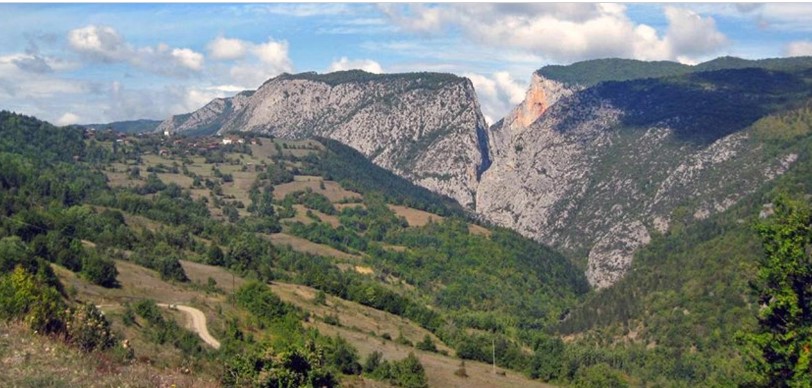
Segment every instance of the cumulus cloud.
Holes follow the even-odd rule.
[[[652,60],[675,59],[713,54],[727,43],[725,36],[717,30],[713,17],[703,17],[692,11],[675,7],[665,7],[664,12],[669,24],[666,33],[660,33],[653,27],[635,22],[627,16],[625,6],[617,4],[459,4],[461,5],[417,6],[387,5],[382,7],[382,12],[403,30],[426,34],[438,34],[446,32],[450,28],[457,28],[469,39],[476,43],[495,47],[514,48],[537,54],[556,62],[567,62],[600,57],[622,57]]]
[[[159,74],[170,76],[189,76],[188,71],[198,72],[203,69],[204,59],[203,55],[188,48],[171,48],[165,44],[159,44],[155,47],[135,47],[130,44],[112,27],[91,25],[75,29],[68,32],[68,45],[72,50],[88,59],[108,63],[120,62],[129,64],[144,70]]]
[[[357,69],[377,74],[383,73],[383,69],[379,63],[370,59],[351,60],[346,57],[343,57],[338,60],[332,62],[328,69],[329,72]]]
[[[487,75],[472,73],[465,73],[464,76],[470,79],[476,91],[480,103],[481,109],[489,125],[500,119],[516,105],[522,102],[526,93],[527,85],[517,81],[507,72],[502,71]]]
[[[812,56],[812,41],[796,41],[788,44],[785,48],[784,52],[786,56],[794,57],[795,56]]]
[[[700,56],[705,54],[714,52],[727,43],[727,38],[720,32],[716,28],[715,21],[710,17],[702,17],[693,11],[674,7],[665,7],[665,14],[669,22],[669,26],[665,37],[665,42],[671,56]]]
[[[79,116],[75,114],[70,112],[66,112],[56,120],[56,124],[60,126],[70,125],[78,123],[80,121],[80,117]]]
[[[176,48],[171,51],[171,56],[175,59],[176,63],[185,67],[192,70],[201,70],[203,66],[203,55],[194,51],[190,49],[185,48],[181,49]]]
[[[292,67],[288,54],[288,45],[287,41],[277,41],[270,39],[266,42],[255,46],[252,50],[258,59],[262,62],[282,71],[289,71]]]
[[[113,62],[124,60],[132,50],[125,42],[123,38],[111,27],[90,25],[85,27],[72,30],[68,32],[68,43],[71,48],[80,53],[102,61]]]
[[[208,48],[211,57],[218,60],[231,60],[243,58],[246,54],[248,49],[248,43],[239,39],[231,39],[220,36],[209,43]]]
[[[287,41],[270,38],[264,42],[258,43],[237,39],[227,38],[220,36],[211,41],[208,45],[210,56],[223,62],[223,66],[229,66],[221,71],[228,77],[219,81],[241,90],[256,88],[267,79],[285,72],[292,72],[294,67],[289,55],[289,45]]]

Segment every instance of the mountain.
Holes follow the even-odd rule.
[[[139,119],[141,120],[118,121],[105,124],[92,124],[80,125],[83,127],[99,130],[111,129],[118,132],[129,133],[133,133],[131,134],[153,132],[163,122],[159,120]]]
[[[161,131],[199,133],[254,131],[285,138],[326,137],[351,146],[378,165],[421,186],[450,197],[488,221],[563,250],[584,269],[593,287],[606,288],[622,278],[629,268],[635,251],[649,243],[653,234],[666,232],[685,211],[698,221],[726,209],[784,171],[798,158],[794,152],[768,156],[751,135],[750,126],[767,115],[794,107],[809,98],[810,57],[753,60],[725,57],[692,66],[669,61],[649,62],[621,59],[598,59],[565,66],[545,66],[534,73],[524,101],[499,122],[486,129],[470,80],[451,75],[428,73],[377,75],[356,71],[329,73],[284,74],[266,82],[256,92],[214,101],[201,110],[164,121]]]
[[[284,74],[269,80],[254,92],[244,92],[230,99],[217,99],[199,110],[190,114],[172,117],[161,124],[157,131],[173,133],[224,133],[244,131],[258,132],[288,139],[301,139],[316,136],[337,140],[358,150],[375,163],[417,184],[453,198],[464,206],[472,208],[478,177],[490,164],[486,143],[486,126],[471,81],[448,74],[424,73],[376,75],[360,71],[345,71],[327,74],[306,73],[293,75]]]
[[[706,72],[698,71],[658,78],[647,77],[675,67],[670,64],[650,64],[640,67],[637,62],[614,62],[639,67],[642,71],[621,71],[601,76],[591,72],[587,87],[546,78],[544,68],[535,74],[525,101],[488,131],[492,165],[483,175],[477,189],[476,211],[492,222],[562,249],[584,264],[591,285],[604,289],[622,278],[630,266],[634,252],[651,241],[652,234],[665,233],[677,220],[687,216],[698,221],[726,209],[787,170],[799,156],[794,152],[768,153],[753,133],[753,124],[768,114],[790,109],[806,102],[812,94],[809,70],[775,71],[757,68],[728,69]],[[631,80],[595,82],[597,77],[606,79],[618,76]],[[771,66],[788,65],[782,62],[769,62]]]

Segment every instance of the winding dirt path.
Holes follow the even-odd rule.
[[[189,306],[174,304],[157,303],[158,306],[161,307],[179,310],[188,315],[192,318],[192,326],[190,329],[196,332],[202,340],[214,348],[219,350],[220,342],[211,335],[208,330],[205,314],[200,310]]]

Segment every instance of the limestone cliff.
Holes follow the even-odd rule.
[[[767,112],[762,108],[773,101],[761,84],[779,83],[786,93],[800,92],[805,86],[794,87],[780,75],[762,71],[742,71],[685,76],[679,83],[652,79],[602,84],[584,89],[565,85],[535,75],[525,101],[503,120],[490,128],[492,166],[483,174],[477,190],[476,211],[488,220],[569,252],[574,258],[586,257],[586,273],[591,285],[600,288],[610,286],[624,275],[631,265],[634,252],[650,241],[651,233],[666,231],[673,222],[686,222],[684,214],[696,220],[724,210],[787,169],[796,158],[793,154],[768,154],[752,137],[749,125]],[[557,96],[545,110],[542,96]]]
[[[261,132],[284,138],[301,138],[320,136],[335,139],[360,151],[375,163],[427,188],[455,199],[464,206],[472,208],[478,176],[489,164],[485,122],[470,80],[446,74],[424,73],[376,75],[358,71],[349,71],[321,75],[313,73],[279,76],[268,81],[242,103],[232,102],[231,110],[222,108],[224,104],[216,100],[183,121],[176,117],[163,122],[162,129],[169,128],[173,132],[213,126],[216,132],[251,131]]]

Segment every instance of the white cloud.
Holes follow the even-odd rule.
[[[421,5],[386,5],[382,7],[382,12],[403,30],[426,34],[439,34],[453,28],[459,29],[470,40],[478,44],[505,49],[516,49],[541,56],[551,62],[567,62],[600,57],[623,57],[650,60],[659,60],[710,55],[716,52],[727,43],[725,36],[716,29],[713,17],[703,17],[692,11],[674,7],[664,7],[664,13],[670,25],[665,33],[660,33],[653,27],[635,22],[627,16],[625,6],[617,4],[480,4],[441,5],[432,7]]]
[[[246,54],[248,49],[248,43],[239,39],[231,39],[220,36],[209,43],[208,47],[211,57],[218,60],[231,60],[243,58]]]
[[[785,55],[790,57],[797,56],[812,56],[812,41],[795,41],[790,43],[786,46],[784,51]]]
[[[282,71],[289,71],[292,69],[292,65],[288,56],[288,45],[287,41],[276,41],[270,38],[267,42],[253,47],[252,51],[260,61]]]
[[[60,116],[56,121],[56,125],[62,126],[75,124],[79,122],[80,121],[80,117],[73,113],[69,112],[68,112]]]
[[[329,72],[358,69],[377,74],[383,73],[383,69],[379,63],[370,59],[351,60],[346,57],[343,57],[338,60],[332,62],[328,69]]]
[[[68,42],[70,47],[78,52],[103,61],[114,62],[126,59],[131,50],[120,35],[113,28],[105,26],[100,26],[90,25],[85,27],[72,30],[68,32]]]
[[[189,69],[198,71],[202,69],[204,60],[203,55],[194,51],[190,49],[186,48],[180,49],[176,48],[171,51],[171,56],[175,59],[177,63]]]
[[[464,76],[470,79],[475,88],[481,109],[489,125],[500,119],[516,105],[522,102],[526,93],[527,85],[521,83],[517,81],[507,72],[496,72],[489,76],[481,74],[471,73],[465,73]]]
[[[693,11],[685,9],[667,6],[664,11],[669,22],[669,26],[664,40],[673,59],[678,56],[700,56],[714,52],[727,43],[727,38],[716,29],[715,21],[710,17],[702,17]]]
[[[68,32],[68,41],[70,49],[89,59],[106,63],[123,62],[144,70],[163,75],[185,77],[189,75],[188,71],[199,72],[203,67],[204,59],[203,55],[188,48],[171,48],[167,45],[162,43],[154,47],[134,47],[125,41],[123,37],[112,27],[90,25],[85,27],[72,30]]]

